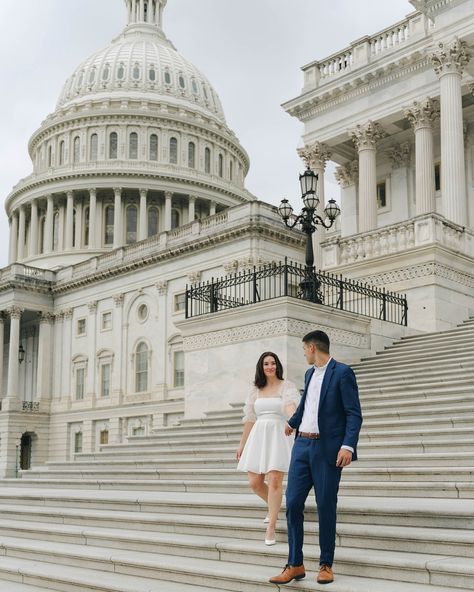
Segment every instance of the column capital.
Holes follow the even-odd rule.
[[[97,189],[95,188],[89,188],[88,191],[90,196],[94,195],[95,197],[97,194]]]
[[[73,315],[73,309],[71,308],[67,308],[62,311],[62,315],[65,320],[71,319]]]
[[[431,61],[436,74],[440,77],[445,74],[450,73],[455,73],[462,75],[465,68],[471,59],[472,55],[468,48],[467,43],[456,37],[450,43],[443,43],[441,41],[438,45],[438,50],[431,54]]]
[[[159,295],[166,295],[168,290],[168,281],[166,280],[160,280],[155,283],[155,286],[157,290]]]
[[[193,195],[188,195],[189,202],[190,201],[194,201],[194,202],[198,199],[197,196]]]
[[[144,188],[140,188],[139,191],[141,197],[147,197],[148,193],[148,189]]]
[[[411,156],[411,146],[409,142],[405,142],[400,144],[395,144],[391,146],[387,149],[387,153],[391,161],[393,170],[394,169],[400,168],[409,164]]]
[[[70,190],[66,192],[67,199],[75,197],[74,196],[74,192],[71,190]]]
[[[88,304],[88,309],[90,314],[94,314],[95,313],[97,309],[98,301],[90,301]]]
[[[359,124],[348,132],[353,142],[358,150],[375,149],[378,141],[387,135],[382,126],[377,122],[369,121],[363,125]]]
[[[165,191],[164,194],[166,199],[172,199],[174,193],[170,191]]]
[[[324,169],[327,161],[331,158],[332,154],[330,147],[317,141],[313,143],[297,150],[298,154],[300,157],[310,169],[320,168]]]
[[[426,127],[432,127],[432,124],[439,118],[440,112],[440,103],[438,99],[432,99],[428,97],[420,101],[414,101],[411,106],[404,108],[404,114],[414,129],[415,130]]]
[[[45,312],[39,312],[38,315],[39,320],[40,324],[51,324],[53,323],[55,319],[55,315],[53,313]]]
[[[5,312],[10,318],[11,319],[21,319],[21,316],[24,311],[24,309],[20,307],[16,306],[13,306],[5,310]]]
[[[201,278],[201,271],[192,271],[187,274],[188,280],[190,284],[195,284],[199,282]]]
[[[344,165],[337,167],[335,171],[335,176],[336,180],[342,188],[346,188],[354,184],[358,181],[359,168],[359,164],[357,160],[354,160]]]
[[[122,306],[124,301],[124,293],[120,293],[113,295],[113,297],[115,305],[117,308]]]
[[[122,188],[120,187],[114,187],[113,189],[115,197],[121,197],[122,192]]]

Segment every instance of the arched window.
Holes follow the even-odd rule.
[[[188,164],[189,168],[195,168],[195,155],[196,147],[193,141],[188,144]]]
[[[218,161],[218,171],[219,177],[223,177],[223,155],[221,154],[219,154]]]
[[[178,210],[174,209],[172,210],[171,221],[171,225],[172,229],[178,228],[180,225],[180,214]]]
[[[165,84],[170,85],[171,83],[171,75],[169,70],[167,68],[164,73],[164,78]]]
[[[207,146],[205,149],[205,171],[206,173],[210,173],[211,171],[211,152],[209,148]]]
[[[95,133],[91,135],[90,142],[90,160],[93,161],[97,161],[98,157],[98,135]]]
[[[95,81],[96,75],[96,71],[95,67],[93,68],[92,68],[89,74],[89,84],[91,84],[92,85]]]
[[[195,79],[193,77],[192,82],[192,89],[194,94],[197,95],[198,93],[198,87]]]
[[[43,254],[44,252],[44,239],[45,221],[45,217],[43,216],[40,221],[39,226],[39,254]]]
[[[138,211],[136,206],[132,205],[127,207],[126,212],[126,244],[131,244],[137,242],[137,229]]]
[[[148,389],[148,348],[146,343],[141,342],[136,346],[135,359],[135,392],[146,392]]]
[[[49,146],[48,149],[48,167],[52,167],[52,146]]]
[[[103,71],[102,76],[102,80],[105,81],[103,82],[108,81],[110,74],[110,65],[108,64],[106,64]]]
[[[65,142],[63,139],[60,143],[59,148],[59,165],[63,165],[65,162]]]
[[[120,63],[118,67],[117,73],[117,77],[119,81],[123,80],[125,76],[125,68],[123,63]]]
[[[136,81],[140,79],[140,68],[138,64],[135,64],[132,73],[133,79]]]
[[[118,155],[118,136],[116,132],[112,132],[110,135],[109,140],[109,158],[112,159],[117,159]]]
[[[149,157],[151,161],[157,161],[158,159],[158,137],[155,133],[150,136],[150,144],[149,148],[150,152]]]
[[[110,205],[105,208],[105,213],[104,220],[105,218],[104,231],[104,245],[113,245],[114,233],[114,206]]]
[[[89,239],[90,217],[90,210],[87,206],[84,210],[84,228],[83,230],[84,234],[83,239],[83,243],[85,247],[89,246]]]
[[[79,136],[76,136],[74,140],[73,149],[73,161],[75,164],[79,162],[80,158],[80,140]]]
[[[55,212],[53,219],[53,249],[54,251],[58,251],[59,247],[59,213]]]
[[[137,159],[138,157],[138,135],[135,131],[130,134],[129,141],[129,158],[132,159]]]
[[[158,234],[159,230],[159,215],[158,208],[152,205],[148,210],[148,237],[153,236]]]
[[[178,142],[176,138],[172,137],[170,140],[170,151],[169,160],[171,164],[177,164],[178,162]]]
[[[155,66],[151,66],[149,70],[149,79],[151,82],[155,82],[156,80],[156,71],[154,67]]]
[[[180,74],[178,78],[179,85],[182,90],[184,90],[186,85],[185,82],[185,80],[183,74]]]

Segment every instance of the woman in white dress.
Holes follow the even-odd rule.
[[[267,545],[276,544],[275,531],[278,514],[281,507],[284,475],[288,470],[293,442],[293,438],[285,435],[284,430],[287,419],[293,415],[300,398],[298,391],[293,383],[283,378],[283,367],[277,355],[271,352],[266,352],[261,355],[257,364],[254,385],[249,394],[244,409],[244,428],[236,456],[239,461],[237,470],[247,472],[251,489],[268,504],[268,515],[265,520],[268,524],[265,539]]]

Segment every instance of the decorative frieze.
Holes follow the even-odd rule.
[[[432,99],[428,97],[420,101],[416,101],[410,106],[404,109],[404,114],[411,124],[415,131],[422,127],[431,127],[434,122],[439,119],[440,111],[440,103],[438,99]]]
[[[358,125],[353,129],[348,132],[353,142],[358,150],[369,149],[375,149],[377,142],[387,135],[383,128],[378,122],[369,121],[363,125]]]
[[[448,44],[440,42],[438,46],[439,49],[431,55],[431,59],[433,67],[437,75],[440,76],[447,73],[455,73],[462,74],[466,66],[469,62],[472,56],[470,51],[466,42],[456,38]]]
[[[357,183],[358,179],[359,168],[359,164],[357,160],[354,160],[344,165],[337,167],[335,171],[335,176],[336,180],[342,188],[346,188]]]
[[[386,286],[414,279],[430,277],[437,277],[449,280],[459,284],[470,288],[474,288],[474,275],[458,271],[450,267],[434,262],[428,262],[378,274],[366,276],[360,279],[369,283],[374,286]]]

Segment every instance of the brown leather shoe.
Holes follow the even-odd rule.
[[[277,576],[270,578],[269,581],[270,583],[281,584],[287,584],[294,580],[302,580],[305,576],[305,570],[304,565],[298,566],[291,566],[287,564],[281,574]]]
[[[319,573],[317,577],[317,583],[321,584],[325,584],[332,583],[334,580],[334,576],[333,571],[331,567],[323,563],[320,567]]]

